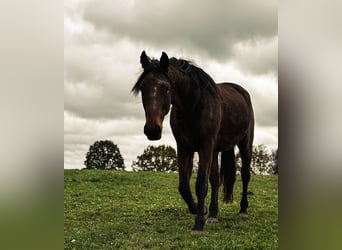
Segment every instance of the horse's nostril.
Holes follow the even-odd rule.
[[[161,127],[157,125],[155,128],[155,133],[161,133]]]

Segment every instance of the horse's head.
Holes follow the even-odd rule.
[[[156,60],[151,60],[146,54],[144,50],[140,57],[140,62],[144,71],[133,88],[132,91],[137,94],[140,90],[141,93],[143,106],[145,111],[146,122],[144,128],[144,132],[149,140],[159,140],[161,137],[162,125],[165,115],[169,112],[171,103],[171,82],[168,76],[169,59],[166,53],[163,51],[160,61]]]

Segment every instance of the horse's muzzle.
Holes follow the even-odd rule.
[[[160,126],[159,125],[149,126],[145,125],[144,128],[144,133],[150,141],[151,140],[159,140],[161,138],[161,134],[162,130]]]

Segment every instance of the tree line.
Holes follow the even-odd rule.
[[[144,150],[142,154],[138,156],[136,160],[132,162],[132,170],[135,171],[171,172],[177,172],[178,169],[177,164],[177,158],[176,151],[173,147],[165,145],[155,146],[148,145]],[[91,145],[86,155],[84,163],[86,169],[97,169],[120,170],[125,170],[124,160],[121,154],[118,146],[109,140],[100,140]],[[252,174],[272,175],[276,175],[279,173],[278,160],[278,149],[269,151],[264,144],[253,146],[253,156],[251,164],[251,170]],[[236,155],[236,161],[237,173],[240,174],[241,164],[241,158],[239,152]],[[196,171],[198,167],[198,155],[195,155],[194,160],[194,171]]]

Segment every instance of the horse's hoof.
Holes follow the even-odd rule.
[[[247,212],[241,212],[240,211],[239,216],[243,218],[248,218],[248,216]]]
[[[195,223],[195,224],[192,229],[194,233],[195,232],[203,232],[204,230],[205,221],[204,220],[199,223],[198,221],[196,222]]]
[[[193,228],[191,233],[194,234],[204,234],[205,232],[203,228],[201,229],[197,229]]]
[[[213,217],[208,217],[206,221],[207,224],[217,224],[219,221],[217,218]]]

